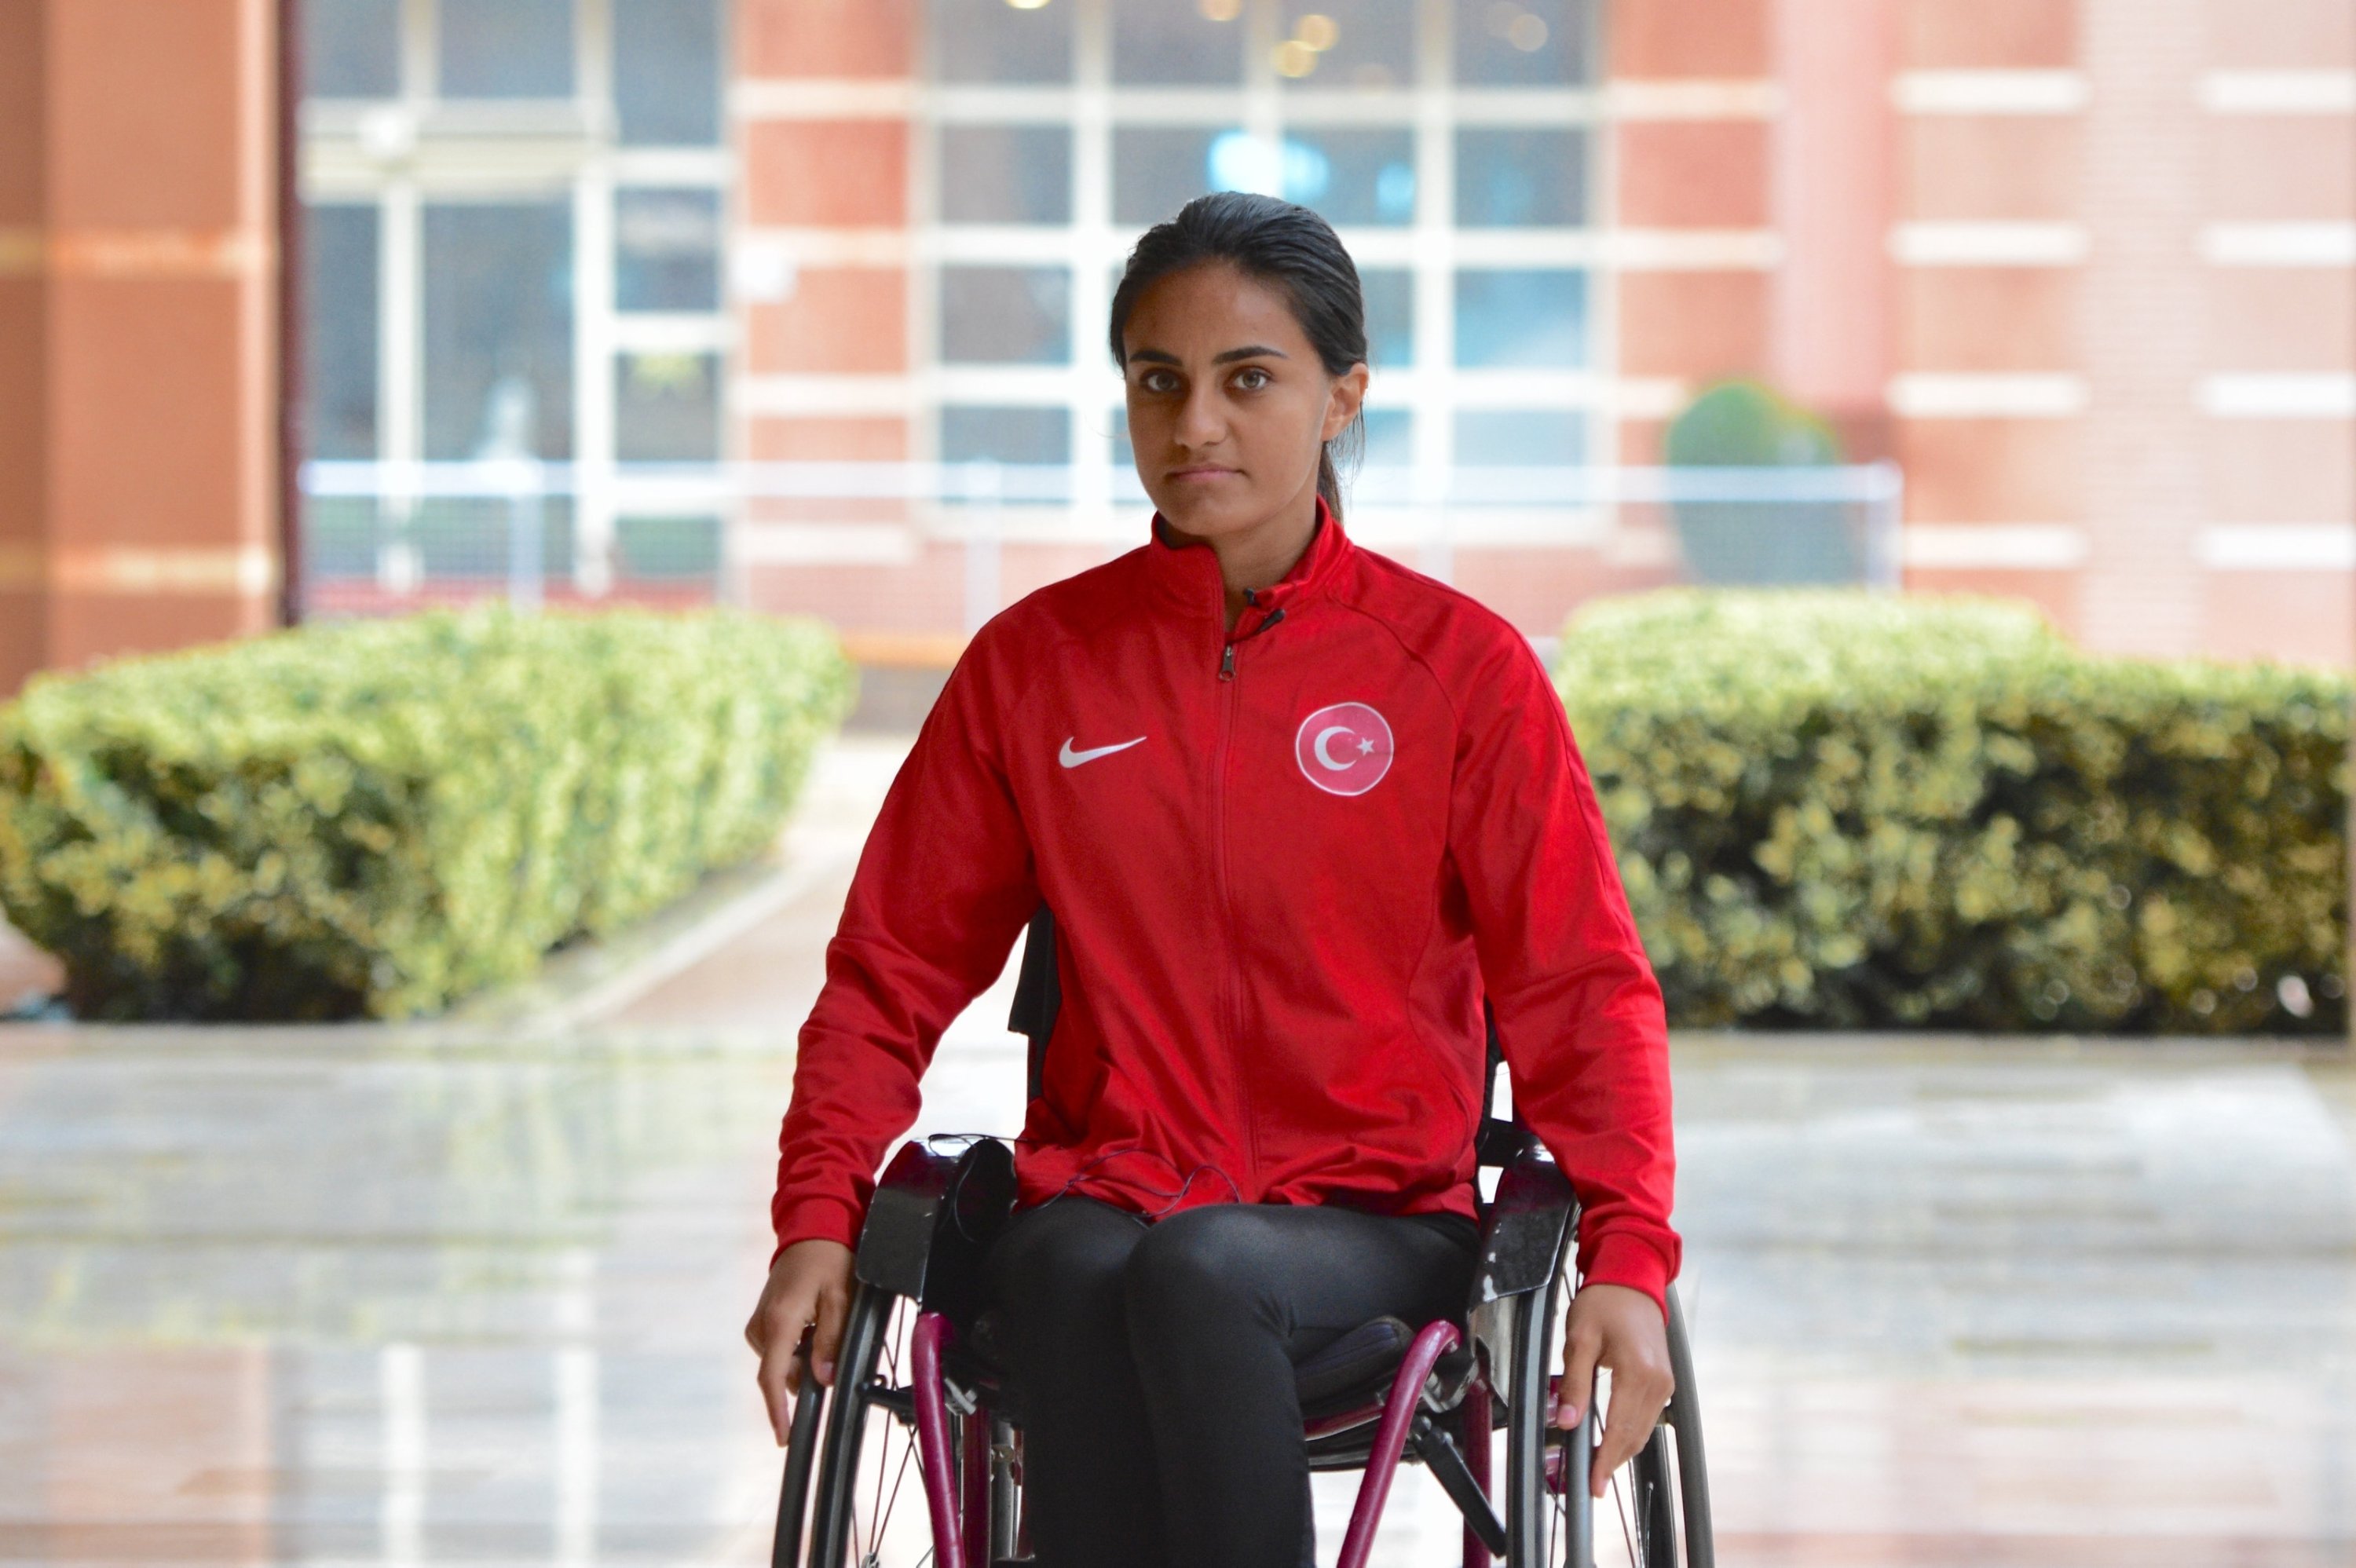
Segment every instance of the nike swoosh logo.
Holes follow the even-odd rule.
[[[1070,768],[1103,756],[1122,751],[1140,743],[1148,737],[1142,735],[1128,741],[1076,752],[1069,736],[1063,744],[1059,755],[1059,760],[1064,767]]]

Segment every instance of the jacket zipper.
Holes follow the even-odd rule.
[[[1226,644],[1219,670],[1219,679],[1232,682],[1237,645],[1267,630],[1283,618],[1286,610],[1280,607],[1269,614],[1260,624],[1240,637],[1230,637]]]
[[[1218,745],[1214,770],[1213,819],[1215,834],[1215,864],[1226,949],[1229,1059],[1236,1066],[1236,1079],[1244,1127],[1249,1201],[1258,1201],[1259,1154],[1257,1135],[1257,1121],[1239,1051],[1242,980],[1227,871],[1226,785],[1230,741],[1235,725],[1237,700],[1234,671],[1237,645],[1269,629],[1286,613],[1280,606],[1243,637],[1226,637],[1218,670],[1218,679],[1225,684]],[[1223,598],[1217,612],[1224,621]],[[1253,599],[1253,591],[1246,591],[1248,603]]]

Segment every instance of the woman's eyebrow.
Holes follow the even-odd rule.
[[[1254,345],[1224,350],[1214,357],[1211,363],[1221,364],[1238,359],[1256,357],[1290,357],[1282,351],[1265,345]],[[1177,356],[1168,351],[1151,348],[1142,348],[1131,352],[1128,357],[1132,361],[1143,360],[1175,365],[1182,363]]]

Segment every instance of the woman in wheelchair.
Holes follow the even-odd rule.
[[[1033,912],[1052,910],[1059,1008],[1016,1149],[1012,1212],[980,1263],[1001,1360],[1021,1394],[1025,1526],[1039,1563],[1290,1568],[1312,1561],[1311,1493],[1297,1365],[1369,1319],[1461,1317],[1480,1262],[1476,1147],[1492,1021],[1518,1117],[1576,1190],[1578,1290],[1563,1320],[1558,1425],[1577,1426],[1598,1367],[1612,1373],[1590,1489],[1650,1441],[1674,1382],[1664,1317],[1681,1245],[1669,1222],[1673,1165],[1664,1010],[1561,701],[1525,636],[1474,599],[1345,536],[1333,450],[1362,431],[1368,341],[1358,272],[1329,225],[1304,207],[1229,191],[1198,198],[1137,240],[1111,303],[1109,349],[1125,376],[1129,441],[1154,510],[1151,539],[1108,563],[1039,588],[985,624],[959,658],[891,787],[862,852],[799,1046],[772,1211],[778,1247],[747,1332],[777,1441],[786,1444],[805,1353],[818,1383],[831,1386],[853,1286],[853,1253],[884,1153],[918,1115],[920,1079],[948,1023],[996,978]]]

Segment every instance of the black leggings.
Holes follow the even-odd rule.
[[[1033,1546],[1041,1568],[1305,1568],[1314,1562],[1311,1494],[1293,1364],[1368,1318],[1390,1313],[1415,1326],[1464,1310],[1479,1247],[1475,1222],[1459,1214],[1383,1216],[1342,1208],[1224,1202],[1183,1210],[1157,1221],[1071,1192],[1014,1215],[984,1260],[988,1288],[1003,1326],[1001,1350],[1023,1397],[1025,1481]]]

